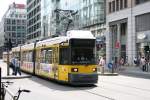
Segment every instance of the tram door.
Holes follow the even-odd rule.
[[[53,69],[52,67],[54,75],[54,79],[58,79],[58,63],[59,55],[59,51],[58,47],[55,47],[55,49],[54,47],[52,51],[54,52],[52,52],[53,60],[52,59],[53,65]]]
[[[36,60],[35,65],[36,69],[35,67],[35,73],[38,75],[40,75],[40,59],[41,61],[40,57],[41,53],[40,49],[37,49],[36,52]]]

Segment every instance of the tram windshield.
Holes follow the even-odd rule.
[[[78,39],[75,39],[71,40],[71,64],[95,64],[95,48],[94,50],[95,46],[95,40],[90,40],[86,39],[82,40]]]
[[[94,49],[92,48],[87,48],[75,47],[77,48],[72,48],[72,55],[71,56],[72,60],[72,64],[95,64],[95,62]]]
[[[93,40],[86,39],[82,40],[84,39],[73,39],[71,40],[70,41],[70,46],[68,47],[60,48],[60,52],[59,63],[63,65],[66,64],[79,64],[77,65],[82,64],[95,64],[95,42],[94,38]]]

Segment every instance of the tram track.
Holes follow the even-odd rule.
[[[102,82],[109,84],[113,85],[111,84],[124,87],[127,87],[139,90],[144,91],[150,92],[150,89],[145,89],[133,86],[122,84],[112,82],[104,81]]]
[[[109,84],[117,86],[126,87],[124,88],[128,87],[129,88],[138,90],[146,92],[150,92],[150,89],[146,89],[138,87],[132,85],[131,87],[131,85],[123,84],[113,82],[105,81],[100,82],[103,84]],[[93,91],[81,89],[82,91],[95,95],[105,98],[109,100],[117,100],[115,98],[108,96],[98,93],[97,93]],[[132,93],[134,94],[123,91],[120,91],[118,90],[117,92],[121,93],[121,92],[128,95],[132,96],[136,96],[136,94]],[[107,88],[100,88],[103,89],[109,89]],[[101,87],[96,87],[99,88]],[[113,91],[114,91],[114,90],[113,89]],[[145,97],[145,99],[146,99],[146,98]]]
[[[102,97],[109,100],[116,100],[114,98],[107,96],[96,93],[89,91],[84,91],[84,92],[92,94],[98,96]]]
[[[76,89],[79,90],[79,89],[83,91],[84,92],[94,95],[104,98],[110,100],[116,100],[116,99],[108,96],[97,93],[93,92],[89,90],[85,90],[83,87],[83,89],[81,88]],[[99,88],[99,87],[98,86],[98,88]]]

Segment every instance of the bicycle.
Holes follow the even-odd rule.
[[[16,94],[18,95],[13,94],[8,88],[7,90],[8,85],[9,85],[14,82],[10,82],[9,81],[5,82],[2,82],[1,84],[2,86],[1,91],[0,100],[5,100],[5,96],[7,91],[11,96],[13,100],[19,100],[19,98],[22,92],[28,92],[26,93],[32,92],[30,90],[22,89],[21,91],[20,87],[17,93]]]
[[[30,90],[22,89],[21,91],[20,87],[17,93],[19,95],[15,96],[14,95],[14,100],[19,100],[19,98],[22,92],[28,92],[26,93],[32,92]]]

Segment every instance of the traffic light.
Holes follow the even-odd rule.
[[[150,52],[150,50],[149,46],[144,46],[144,51],[146,52]]]
[[[8,48],[10,51],[12,47],[12,43],[10,39],[9,39],[8,44]]]
[[[12,46],[12,43],[10,39],[4,43],[5,48],[8,48],[6,49],[11,50]]]

